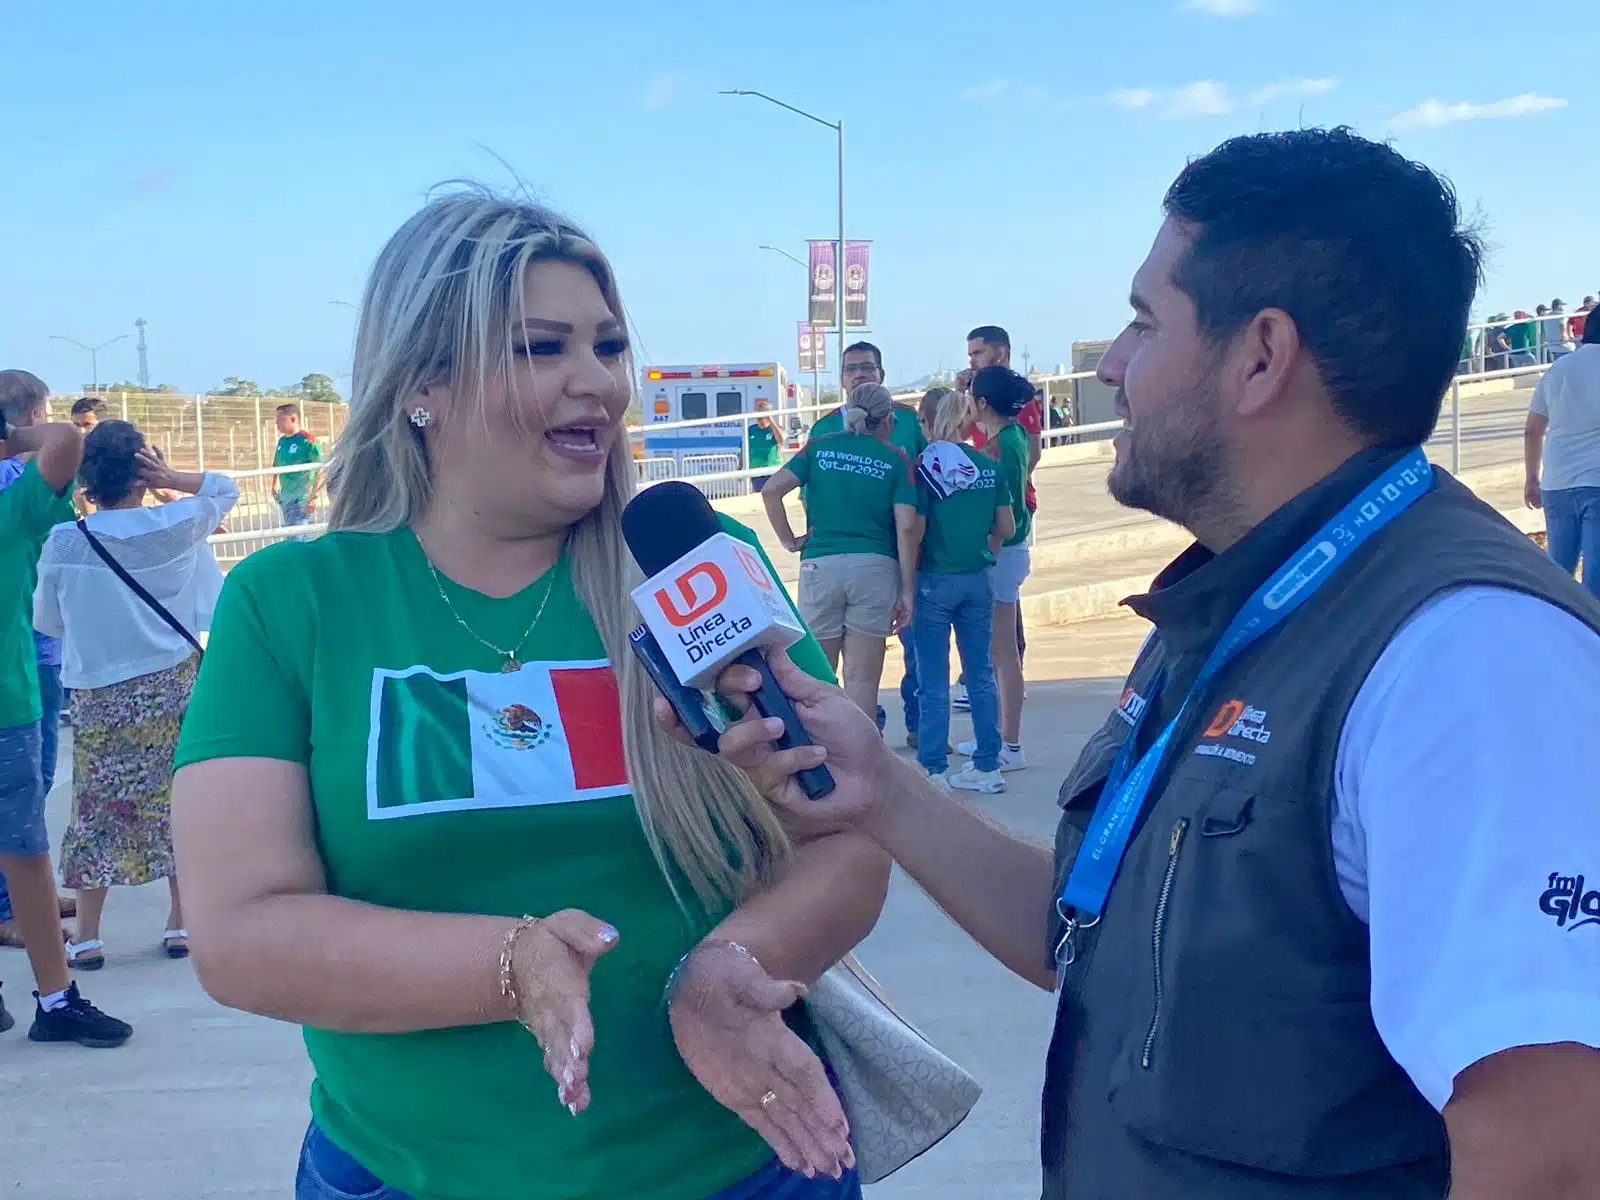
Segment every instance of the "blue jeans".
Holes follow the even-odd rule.
[[[918,732],[920,723],[920,693],[913,627],[902,628],[898,636],[903,650],[904,672],[900,687],[906,730]]]
[[[990,647],[994,607],[993,590],[986,572],[943,574],[919,571],[913,625],[920,694],[917,758],[929,773],[940,774],[947,770],[950,716],[950,642],[952,630],[965,676],[976,743],[974,765],[981,771],[995,771],[1001,746],[999,727],[999,705]]]
[[[309,522],[308,503],[305,499],[297,498],[280,497],[278,502],[284,526],[296,526],[305,524]]]
[[[1541,495],[1546,518],[1548,551],[1551,558],[1569,573],[1575,572],[1581,555],[1583,563],[1583,586],[1593,594],[1600,596],[1600,487],[1580,487],[1569,489],[1546,490]]]
[[[38,672],[42,712],[41,723],[41,772],[44,790],[47,795],[52,789],[57,766],[60,720],[64,697],[60,676],[60,665],[38,663]]]
[[[312,1122],[303,1142],[295,1183],[295,1200],[412,1200],[406,1194],[389,1187],[338,1146]],[[841,1180],[822,1178],[812,1180],[785,1169],[775,1159],[767,1168],[706,1200],[862,1200],[860,1181],[854,1172],[847,1172]]]

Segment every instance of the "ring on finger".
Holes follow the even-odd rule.
[[[777,1100],[777,1095],[775,1091],[768,1090],[761,1098],[759,1103],[764,1110]]]

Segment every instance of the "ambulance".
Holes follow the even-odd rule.
[[[674,459],[681,468],[684,458],[736,455],[739,469],[745,468],[746,423],[738,420],[715,421],[755,411],[757,401],[765,398],[789,445],[800,436],[800,421],[794,411],[800,402],[799,392],[788,380],[783,365],[775,362],[646,367],[641,372],[643,456],[652,459]],[[675,423],[697,421],[705,423],[675,428]],[[656,426],[670,426],[657,433]]]

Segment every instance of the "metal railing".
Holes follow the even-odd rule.
[[[278,438],[274,412],[279,404],[294,403],[300,408],[302,429],[327,449],[344,430],[349,410],[343,403],[305,400],[294,396],[226,396],[122,392],[99,395],[106,417],[130,421],[163,450],[169,462],[179,469],[237,471],[270,467]],[[65,421],[74,396],[51,396],[47,406],[52,419]]]

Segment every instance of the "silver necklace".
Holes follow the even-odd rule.
[[[555,586],[555,564],[550,569],[550,578],[543,597],[532,621],[514,647],[510,649],[500,647],[479,635],[460,615],[444,588],[442,579],[430,558],[424,555],[441,599],[456,622],[468,635],[483,646],[504,658],[500,673],[512,673],[520,670],[523,664],[519,657],[520,653],[542,617]]]

